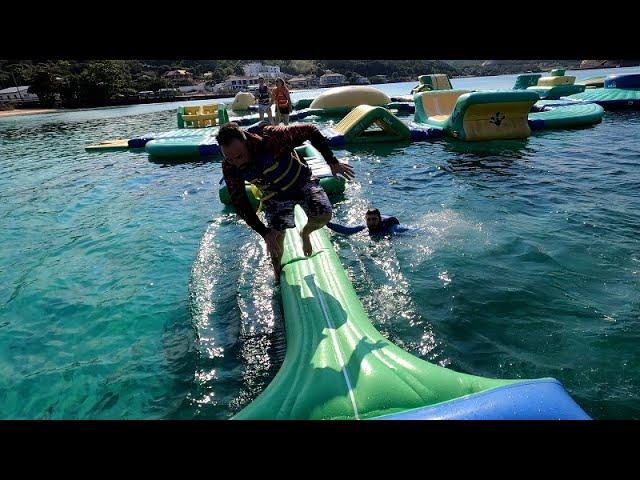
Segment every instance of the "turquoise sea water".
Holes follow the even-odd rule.
[[[175,104],[157,104],[0,119],[0,419],[128,419],[188,418],[227,419],[257,396],[277,371],[285,352],[283,324],[264,247],[256,235],[220,204],[216,191],[222,173],[218,162],[164,163],[150,160],[146,154],[125,152],[86,153],[83,146],[110,138],[127,138],[149,131],[175,129]],[[467,373],[500,378],[556,377],[591,417],[604,419],[640,418],[640,244],[640,113],[606,113],[602,124],[584,129],[538,133],[526,140],[471,145],[446,139],[429,143],[366,146],[335,152],[352,163],[358,175],[334,209],[337,222],[358,224],[370,203],[422,232],[373,241],[365,233],[350,237],[331,236],[373,324],[393,341],[421,358]],[[452,80],[454,88],[511,88],[515,75]],[[414,83],[379,85],[391,96],[406,95]],[[578,78],[640,70],[631,68],[575,72]],[[294,99],[317,95],[318,91],[294,93]]]

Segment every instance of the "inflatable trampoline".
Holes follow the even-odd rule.
[[[486,420],[509,419],[589,419],[588,415],[574,402],[557,380],[550,378],[531,380],[500,380],[461,373],[429,363],[406,352],[382,336],[372,325],[345,272],[324,228],[310,235],[314,253],[309,258],[303,255],[301,240],[295,229],[288,229],[285,237],[280,288],[286,327],[287,350],[283,364],[274,379],[256,399],[232,418],[238,420],[252,419],[329,420],[394,419],[477,419]],[[301,229],[307,221],[304,213],[298,205],[295,210],[297,228]]]
[[[583,92],[567,96],[567,99],[587,101],[596,103],[600,105],[606,110],[636,110],[640,109],[640,74],[625,74],[623,75],[613,75],[609,76],[605,79],[603,88],[593,88],[587,89]]]
[[[604,108],[597,104],[585,102],[565,101],[541,101],[535,104],[539,111],[528,114],[528,122],[531,129],[538,130],[577,128],[600,123],[604,114]]]

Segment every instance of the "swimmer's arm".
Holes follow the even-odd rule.
[[[357,233],[367,228],[363,225],[352,227],[346,226],[330,222],[325,225],[329,228],[334,231],[345,235],[349,235]]]

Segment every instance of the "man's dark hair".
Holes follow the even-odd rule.
[[[367,210],[366,215],[373,214],[377,215],[380,220],[381,218],[381,214],[379,210],[380,209],[375,208]]]
[[[230,122],[221,126],[216,136],[216,140],[220,146],[226,146],[230,144],[233,139],[237,139],[241,141],[246,141],[246,137],[244,133],[236,122]]]

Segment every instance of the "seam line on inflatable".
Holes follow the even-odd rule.
[[[324,300],[321,295],[318,295],[318,287],[315,281],[313,285],[316,292],[316,298],[318,299],[326,322],[329,327],[332,340],[337,359],[339,363],[346,382],[349,396],[353,409],[356,420],[360,420],[358,409],[351,381],[350,380],[337,338],[335,332],[335,327],[328,314]]]
[[[355,417],[358,421],[360,419],[352,385],[347,371],[346,370],[345,362],[340,349],[335,332],[335,327],[328,316],[324,302],[321,296],[318,296],[319,301],[326,321],[329,327],[337,358],[347,385],[349,395],[352,405]],[[313,287],[317,290],[317,285]]]

